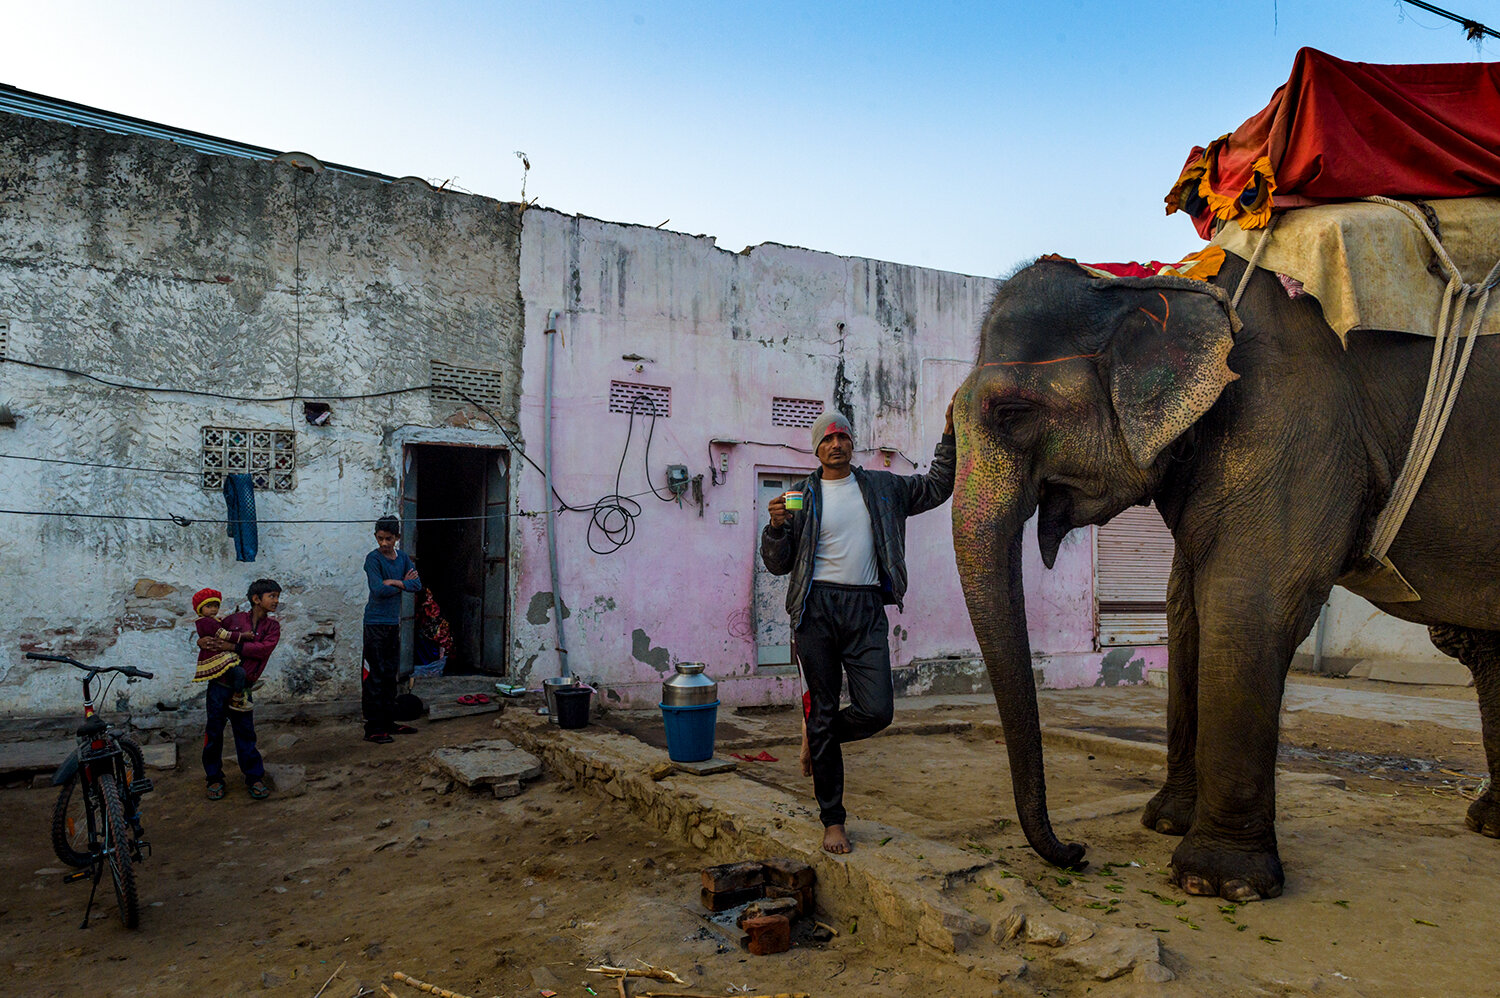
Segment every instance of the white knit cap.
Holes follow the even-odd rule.
[[[834,410],[829,410],[824,412],[814,424],[812,428],[812,444],[815,451],[826,436],[835,433],[843,433],[853,439],[852,427],[848,417]]]

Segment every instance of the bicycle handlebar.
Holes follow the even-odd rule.
[[[69,657],[31,652],[26,652],[25,657],[29,659],[57,662],[70,665],[93,673],[116,672],[132,678],[154,679],[154,673],[127,666],[117,667],[96,667],[87,665]]]

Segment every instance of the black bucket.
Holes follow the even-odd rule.
[[[589,724],[589,714],[591,689],[581,686],[559,687],[553,694],[557,709],[557,719],[560,727],[566,729],[577,729],[585,727]]]

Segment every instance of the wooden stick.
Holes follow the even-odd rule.
[[[830,932],[835,937],[839,937],[839,931],[831,925],[819,921],[815,921],[814,924],[816,927],[820,927]]]
[[[602,965],[597,967],[587,967],[587,971],[613,977],[640,977],[682,985],[688,983],[671,971],[648,966],[642,969],[631,969]]]
[[[331,983],[338,975],[346,965],[347,961],[341,963],[323,984],[314,995],[313,998],[319,998]]]
[[[408,976],[400,971],[396,971],[392,975],[393,979],[421,991],[435,995],[439,998],[469,998],[469,996],[430,984]]]
[[[625,977],[621,977],[617,979],[617,987],[619,992],[620,998],[629,998],[626,984],[627,978]]]
[[[397,998],[396,994],[385,984],[381,983],[379,986],[382,993],[387,998]]]

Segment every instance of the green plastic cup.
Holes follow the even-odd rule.
[[[784,493],[785,507],[788,511],[800,510],[803,509],[803,493],[800,491],[789,491]]]

